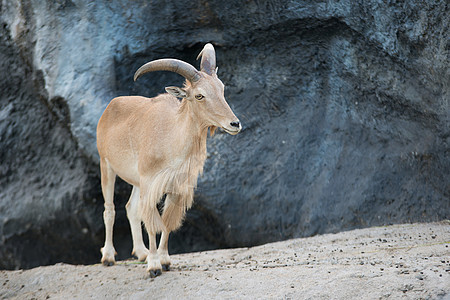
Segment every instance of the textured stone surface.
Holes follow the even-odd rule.
[[[133,94],[152,96],[164,91],[165,86],[181,83],[181,77],[166,72],[150,74],[134,83],[131,76],[141,64],[156,58],[175,57],[197,65],[194,59],[206,41],[216,46],[220,78],[225,82],[228,102],[244,125],[244,131],[233,138],[221,132],[209,141],[209,158],[196,195],[196,205],[189,213],[184,226],[171,240],[172,251],[202,250],[217,247],[246,246],[288,238],[388,223],[441,220],[450,216],[449,102],[450,95],[449,8],[445,1],[392,1],[388,3],[381,1],[197,1],[187,3],[175,1],[5,1],[1,2],[0,77],[0,175],[0,268],[26,267],[60,261],[79,262],[96,260],[102,241],[102,209],[95,142],[95,126],[105,106],[114,96]],[[131,248],[128,227],[123,208],[130,188],[119,183],[117,200],[116,247],[122,257],[128,256]]]

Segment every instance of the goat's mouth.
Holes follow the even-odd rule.
[[[226,132],[231,135],[235,135],[237,134],[241,131],[240,127],[239,129],[230,129],[223,127],[221,128]]]

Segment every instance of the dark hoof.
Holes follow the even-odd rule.
[[[116,262],[110,261],[104,261],[101,263],[105,266],[113,266],[115,263]]]
[[[170,271],[170,264],[163,264],[162,267],[163,271]]]
[[[161,269],[156,269],[158,270],[150,270],[149,273],[150,277],[153,278],[154,278],[162,274],[162,273]]]

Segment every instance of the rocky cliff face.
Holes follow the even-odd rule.
[[[216,47],[220,78],[226,83],[226,98],[244,125],[243,133],[233,137],[221,132],[208,141],[209,157],[196,194],[195,207],[189,212],[184,227],[171,238],[172,251],[181,251],[252,245],[282,239],[388,223],[441,220],[450,216],[449,101],[450,96],[449,11],[447,1],[324,1],[190,1],[49,1],[16,0],[2,2],[0,20],[0,138],[0,268],[28,267],[57,262],[94,262],[99,260],[99,249],[103,242],[102,205],[95,137],[96,123],[107,104],[114,96],[134,94],[153,96],[164,91],[165,86],[182,83],[181,77],[168,73],[150,74],[135,84],[131,78],[138,67],[149,60],[165,57],[175,57],[197,65],[194,60],[204,43],[212,42]],[[115,232],[116,249],[123,258],[129,256],[131,244],[124,208],[130,188],[119,182],[116,189],[118,211]]]

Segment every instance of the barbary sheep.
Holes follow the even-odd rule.
[[[146,63],[135,72],[134,81],[147,72],[160,71],[171,71],[179,74],[186,78],[184,87],[165,87],[167,93],[151,98],[136,96],[117,97],[110,102],[100,119],[97,128],[97,146],[100,157],[101,183],[104,200],[105,245],[101,250],[102,255],[101,262],[107,266],[115,263],[115,250],[113,244],[113,228],[115,213],[113,198],[116,174],[134,187],[126,207],[127,215],[130,223],[133,242],[133,254],[141,261],[147,259],[147,270],[152,278],[160,275],[163,269],[168,271],[171,263],[168,251],[168,240],[170,232],[180,227],[186,211],[192,206],[194,189],[197,183],[197,178],[202,172],[206,156],[206,143],[208,132],[213,133],[218,126],[233,136],[241,131],[241,123],[230,108],[224,97],[224,85],[217,76],[215,50],[211,44],[206,44],[197,59],[201,57],[200,71],[188,63],[174,59],[160,59]],[[141,220],[144,224],[149,236],[149,250],[143,243]],[[166,194],[162,215],[158,210],[157,205]],[[162,233],[158,249],[156,243],[156,233]]]

